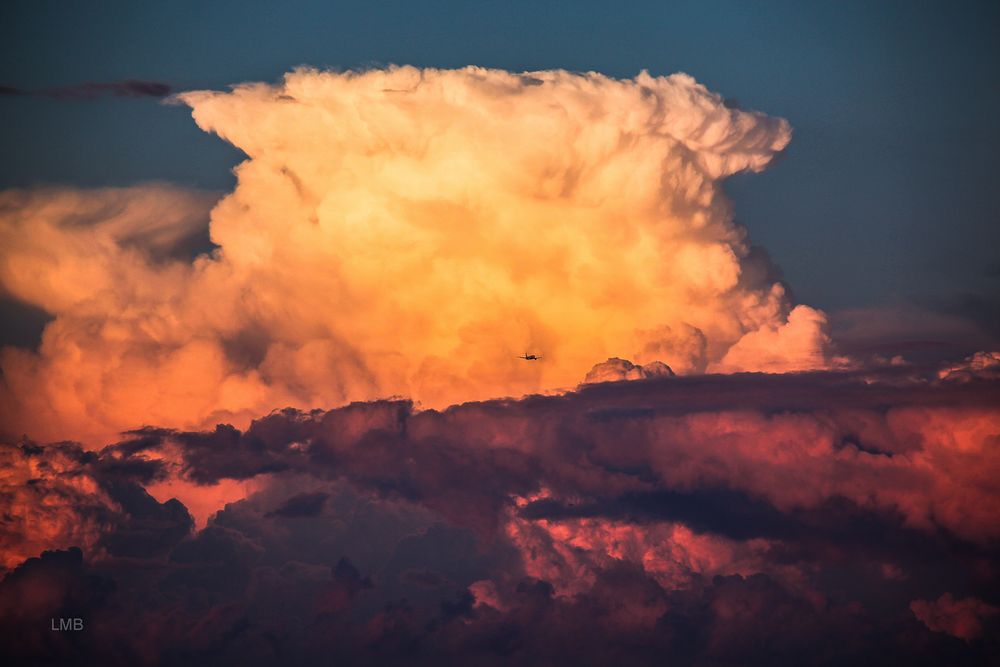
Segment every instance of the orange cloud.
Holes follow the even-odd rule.
[[[791,139],[786,121],[733,109],[686,74],[618,80],[600,75],[550,71],[521,74],[472,67],[451,71],[394,67],[357,74],[296,70],[277,85],[245,84],[226,92],[188,92],[176,98],[191,107],[196,124],[242,149],[250,158],[237,167],[238,186],[211,209],[211,237],[220,249],[191,263],[172,250],[198,224],[207,208],[204,195],[162,187],[91,191],[57,190],[5,193],[0,211],[0,282],[4,290],[55,315],[37,352],[3,351],[3,432],[46,440],[72,437],[93,442],[144,424],[200,429],[221,421],[246,426],[252,417],[283,406],[326,407],[392,395],[408,395],[428,406],[575,386],[596,362],[611,357],[666,363],[680,374],[717,370],[802,370],[834,366],[821,312],[792,304],[782,285],[769,279],[766,260],[753,253],[719,184],[730,174],[762,170]],[[544,356],[539,364],[516,359],[526,350]]]
[[[3,525],[0,531],[0,573],[9,570],[27,558],[37,555],[46,549],[80,546],[89,551],[96,547],[102,535],[113,526],[114,503],[90,474],[81,474],[80,461],[70,453],[53,446],[43,460],[32,456],[20,448],[8,445],[0,445],[0,502],[3,508]]]

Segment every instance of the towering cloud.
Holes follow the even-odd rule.
[[[714,371],[817,369],[833,365],[823,313],[792,303],[765,256],[750,245],[719,185],[731,173],[762,170],[791,139],[786,121],[730,108],[686,74],[656,78],[644,72],[629,81],[557,70],[520,74],[471,67],[455,71],[394,67],[364,72],[292,71],[280,85],[246,84],[227,92],[188,92],[176,98],[191,107],[197,125],[242,149],[250,158],[237,167],[238,186],[211,211],[211,238],[219,249],[192,262],[175,249],[204,209],[201,196],[160,188],[89,192],[6,193],[0,211],[3,290],[54,315],[38,352],[4,351],[3,424],[7,433],[92,440],[146,424],[199,429],[223,421],[245,426],[252,417],[281,406],[324,407],[394,395],[410,396],[427,406],[576,386],[596,363],[615,356],[644,365],[661,361],[680,374]],[[525,352],[543,355],[540,364],[516,359]]]

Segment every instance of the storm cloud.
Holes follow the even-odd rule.
[[[556,70],[523,74],[473,67],[445,70],[393,66],[360,72],[292,71],[278,84],[243,83],[228,91],[188,91],[170,100],[190,106],[195,123],[245,152],[234,191],[206,205],[204,194],[153,186],[91,191],[60,189],[0,193],[0,286],[8,297],[50,315],[38,350],[3,350],[0,419],[5,435],[94,443],[147,424],[189,430],[226,422],[241,428],[275,407],[324,408],[399,395],[429,406],[573,388],[595,364],[615,356],[646,368],[665,363],[676,373],[815,370],[845,365],[828,336],[824,313],[794,301],[764,253],[753,247],[721,186],[730,175],[763,170],[789,143],[792,129],[785,120],[734,108],[686,74],[624,78]],[[193,259],[182,247],[204,230],[210,207],[210,251]],[[539,364],[517,359],[526,353],[542,357]]]

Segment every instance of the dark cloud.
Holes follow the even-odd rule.
[[[993,341],[1000,342],[1000,286],[995,286],[993,292],[965,293],[958,295],[947,303],[942,305],[941,309],[952,314],[969,319],[981,328],[983,332],[991,337]]]
[[[901,304],[892,308],[846,310],[831,313],[831,335],[837,341],[838,349],[856,359],[889,358],[898,355],[911,362],[936,363],[968,355],[978,350],[993,349],[1000,344],[1000,337],[991,305],[996,302],[996,290],[971,293],[915,297],[912,305]]]
[[[616,498],[604,498],[578,503],[546,499],[534,501],[519,510],[519,515],[530,520],[542,519],[559,521],[574,518],[606,518],[631,522],[678,521],[701,533],[713,533],[740,540],[762,537],[787,539],[801,536],[806,529],[796,518],[779,511],[769,504],[728,489],[707,489],[691,492],[667,491],[628,493]]]
[[[0,319],[4,320],[4,324],[0,329],[0,347],[10,345],[32,349],[36,348],[41,340],[42,333],[45,326],[55,318],[41,309],[0,294]]]
[[[193,522],[186,508],[174,498],[161,504],[153,498],[138,484],[126,482],[111,482],[106,485],[108,496],[121,510],[122,515],[115,530],[106,533],[97,545],[107,550],[110,555],[127,557],[150,558],[164,555],[176,544],[190,533],[193,528]]]
[[[315,517],[322,511],[325,503],[329,495],[323,492],[307,493],[299,494],[290,498],[270,514],[288,518],[297,517]]]
[[[367,665],[558,665],[655,664],[668,654],[673,664],[977,664],[997,660],[1000,540],[996,530],[1000,385],[969,366],[960,382],[938,378],[937,367],[906,366],[837,373],[681,377],[590,385],[570,394],[464,404],[441,411],[418,411],[406,400],[360,403],[329,411],[277,410],[243,431],[224,425],[206,433],[144,428],[96,453],[71,444],[7,446],[2,465],[11,483],[3,487],[5,550],[26,554],[0,584],[0,609],[15,609],[31,590],[33,602],[0,623],[0,647],[9,656],[108,664],[300,664],[317,661]],[[181,502],[154,500],[143,487],[176,474],[203,486],[225,479],[254,480],[255,493],[225,506],[198,532]],[[89,630],[76,639],[43,633],[34,626],[64,612],[83,616]],[[67,527],[33,538],[29,525]]]
[[[434,589],[439,588],[448,583],[449,581],[442,573],[432,570],[408,569],[400,573],[399,577],[402,582],[415,584],[415,585]]]
[[[108,82],[86,82],[79,84],[33,89],[27,89],[8,86],[0,86],[0,95],[15,96],[26,96],[47,97],[57,99],[91,99],[107,96],[127,98],[163,98],[174,92],[172,85],[159,81],[127,79],[122,81]]]

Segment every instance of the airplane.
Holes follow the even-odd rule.
[[[527,352],[522,356],[516,357],[527,361],[535,361],[541,359],[541,355],[529,354]]]

